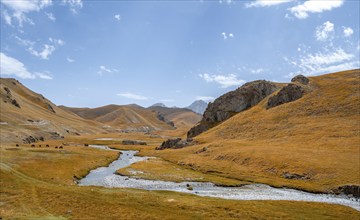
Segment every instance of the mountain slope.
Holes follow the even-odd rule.
[[[61,106],[61,108],[67,111],[72,112],[85,119],[93,120],[99,122],[106,124],[115,128],[118,128],[130,130],[145,131],[152,130],[173,129],[173,127],[163,121],[159,120],[159,119],[156,113],[137,105],[127,105],[123,106],[117,105],[109,105],[101,107],[90,109],[92,108],[76,108]]]
[[[177,150],[175,155],[172,149],[156,153],[175,162],[189,165],[205,172],[211,172],[220,175],[244,180],[267,183],[272,185],[293,187],[313,191],[329,192],[337,190],[339,186],[350,185],[360,185],[360,141],[359,137],[360,105],[360,69],[319,76],[309,78],[310,82],[306,91],[303,96],[297,100],[270,108],[268,103],[271,98],[279,95],[281,90],[273,93],[248,110],[238,113],[195,138],[199,144]],[[300,85],[296,81],[293,85]]]
[[[201,115],[203,115],[203,114],[205,111],[208,105],[209,104],[202,100],[197,100],[192,103],[192,104],[187,107],[184,107],[191,110]]]
[[[1,109],[0,114],[1,142],[31,142],[39,139],[60,138],[65,135],[74,135],[104,132],[101,124],[94,122],[85,120],[73,114],[67,112],[59,108],[40,94],[35,93],[24,86],[17,80],[8,78],[0,78],[0,104]],[[34,138],[29,138],[30,135]]]
[[[152,106],[148,108],[148,109],[152,111],[157,112],[167,120],[173,122],[176,128],[188,129],[193,126],[201,120],[201,116],[188,109],[184,108],[172,108],[157,106]]]

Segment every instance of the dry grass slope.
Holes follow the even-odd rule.
[[[251,109],[240,113],[210,130],[195,138],[201,144],[178,150],[167,150],[152,153],[175,163],[181,162],[204,172],[215,172],[223,176],[249,181],[260,182],[276,186],[285,186],[314,191],[329,192],[338,186],[350,184],[360,185],[360,141],[359,137],[360,105],[360,74],[359,69],[314,77],[310,77],[311,91],[299,100],[266,110],[267,98]],[[284,178],[285,173],[302,175],[305,179],[288,179]],[[194,153],[207,146],[208,151],[198,154]]]
[[[93,121],[89,121],[79,117],[75,114],[71,114],[59,108],[43,96],[28,89],[15,79],[0,78],[0,105],[1,109],[0,114],[0,125],[1,133],[0,131],[1,142],[21,142],[21,139],[29,135],[36,136],[42,136],[46,138],[50,138],[50,132],[56,132],[60,135],[73,135],[77,133],[83,134],[100,133],[104,132],[101,124]],[[19,107],[14,105],[15,101]]]

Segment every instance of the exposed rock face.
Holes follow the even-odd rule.
[[[271,108],[278,106],[282,104],[294,101],[302,97],[305,92],[304,88],[300,86],[293,84],[288,84],[288,85],[284,87],[275,95],[269,98],[267,106],[268,109]]]
[[[344,185],[346,186],[342,186],[338,188],[338,190],[339,192],[344,194],[347,195],[351,195],[357,198],[359,198],[360,196],[360,186],[358,185]]]
[[[286,173],[282,174],[283,177],[287,179],[298,179],[302,180],[309,179],[311,178],[309,176],[305,174],[305,175],[293,173],[284,172]]]
[[[43,137],[39,137],[27,136],[29,137],[25,137],[23,140],[23,143],[26,144],[27,144],[33,143],[39,141],[44,141],[44,138]]]
[[[293,78],[292,78],[291,82],[298,82],[304,85],[308,85],[310,81],[308,78],[302,75],[298,75],[296,76]]]
[[[122,143],[124,145],[147,145],[147,143],[145,142],[133,140],[123,140]]]
[[[6,91],[6,97],[4,101],[6,104],[9,100],[10,103],[16,107],[21,108],[19,104],[16,99],[13,98],[11,92],[9,88],[5,87],[4,86],[4,90]]]
[[[157,118],[161,121],[165,122],[166,123],[172,127],[176,127],[175,126],[174,122],[167,120],[164,115],[163,115],[159,112],[157,112]]]
[[[56,113],[52,106],[48,103],[45,103],[46,107],[47,105],[48,110],[49,110],[54,113]]]
[[[229,118],[235,114],[242,111],[248,109],[257,104],[266,97],[274,92],[280,88],[274,83],[267,81],[261,80],[250,82],[245,84],[239,88],[224,95],[216,99],[213,103],[209,103],[207,108],[203,115],[203,117],[199,124],[188,131],[188,138],[194,137],[207,130],[219,123]]]
[[[193,144],[192,141],[192,139],[184,140],[180,139],[182,138],[177,138],[175,139],[169,139],[163,142],[160,146],[156,148],[156,150],[173,149],[177,149],[185,147]]]

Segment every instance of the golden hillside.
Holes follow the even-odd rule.
[[[59,108],[50,101],[41,95],[29,90],[18,81],[14,79],[4,78],[0,78],[0,93],[1,97],[0,104],[1,105],[0,118],[1,123],[0,125],[1,133],[0,131],[1,142],[23,142],[23,139],[32,136],[40,140],[42,136],[44,139],[57,138],[67,135],[73,135],[88,134],[104,132],[100,123],[85,120],[74,114],[71,114]]]
[[[296,101],[280,105],[271,109],[266,108],[268,99],[276,93],[269,96],[253,107],[234,116],[195,138],[201,144],[177,150],[165,150],[156,154],[178,163],[185,164],[199,170],[242,180],[266,183],[277,186],[287,186],[317,191],[331,191],[339,186],[353,184],[360,185],[360,139],[359,135],[360,127],[360,71],[358,69],[313,77],[309,77],[310,81],[309,87],[305,95]]]
[[[177,128],[186,128],[188,129],[193,126],[200,121],[202,116],[188,109],[184,108],[172,108],[157,106],[153,106],[151,107],[147,108],[153,111],[159,112],[161,114],[168,120],[174,122],[174,123]]]

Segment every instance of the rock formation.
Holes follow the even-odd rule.
[[[292,78],[291,82],[296,82],[300,83],[304,85],[308,85],[310,81],[308,78],[302,75],[298,75],[296,76],[293,78]]]
[[[207,108],[203,115],[203,117],[199,124],[189,130],[187,134],[189,138],[196,136],[223,121],[229,118],[235,114],[242,111],[248,109],[257,104],[266,97],[274,92],[280,88],[277,84],[267,81],[261,80],[250,82],[245,84],[239,88],[224,95],[216,99],[213,103],[209,103]]]
[[[282,104],[294,101],[302,97],[305,92],[305,90],[303,87],[291,83],[284,87],[275,95],[269,98],[267,106],[268,109],[271,108],[278,106]]]
[[[182,140],[181,138],[178,138],[174,139],[169,139],[163,142],[160,146],[156,148],[156,150],[173,149],[177,149],[192,145],[193,145],[192,140],[193,139]]]

